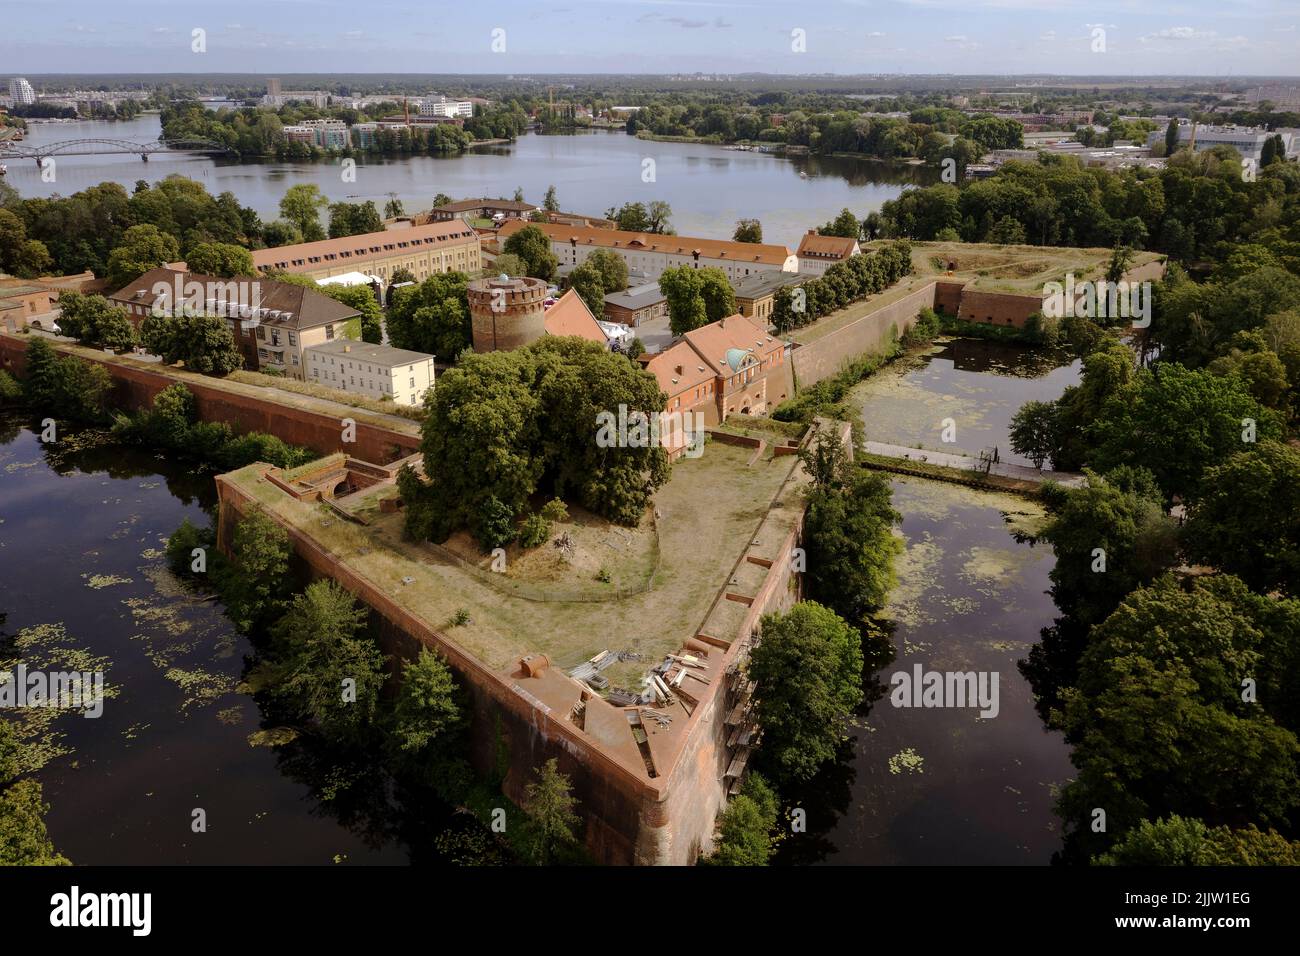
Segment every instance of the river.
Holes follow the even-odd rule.
[[[1061,827],[1053,809],[1057,789],[1074,773],[1062,734],[1047,730],[1036,712],[1032,691],[1016,666],[1058,613],[1047,591],[1054,558],[1050,546],[1024,539],[1041,525],[1043,509],[1030,499],[935,481],[900,476],[891,481],[906,549],[896,564],[899,582],[883,615],[891,624],[895,658],[879,665],[868,687],[869,702],[861,711],[840,760],[799,793],[787,793],[807,811],[808,835],[785,840],[778,854],[782,862],[848,864],[1047,864],[1061,843]],[[1078,362],[1057,362],[1021,347],[959,339],[935,347],[929,354],[892,365],[855,388],[848,399],[863,415],[869,439],[954,450],[939,441],[943,418],[954,418],[958,450],[1000,447],[1002,460],[1019,461],[1008,449],[1009,420],[1023,400],[1053,398],[1078,379]],[[918,663],[926,671],[972,671],[998,675],[998,714],[983,720],[974,708],[894,708],[889,697],[891,674],[913,672]]]
[[[549,185],[554,185],[562,209],[596,216],[627,201],[665,200],[673,207],[672,225],[682,236],[729,237],[738,218],[759,218],[767,241],[796,247],[804,231],[832,219],[845,206],[861,218],[910,185],[937,182],[935,171],[912,166],[841,157],[782,157],[705,145],[643,141],[620,132],[602,131],[571,135],[526,134],[511,146],[479,147],[452,157],[357,157],[355,182],[343,181],[341,162],[243,162],[189,154],[155,155],[145,164],[135,153],[56,157],[53,182],[45,182],[33,160],[9,159],[7,181],[23,196],[67,195],[108,180],[131,190],[138,179],[154,182],[176,173],[200,182],[214,195],[227,190],[266,219],[276,218],[279,200],[291,185],[314,182],[331,201],[375,201],[380,209],[393,193],[409,211],[427,209],[439,191],[455,198],[475,196],[511,196],[520,187],[528,200],[540,204]],[[31,124],[23,145],[30,147],[66,140],[100,138],[146,143],[158,138],[161,124],[156,113],[121,122],[91,121]],[[644,160],[654,159],[653,182],[643,181]]]

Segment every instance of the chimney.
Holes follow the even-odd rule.
[[[346,353],[350,353],[351,349],[351,345],[345,345],[343,351]]]

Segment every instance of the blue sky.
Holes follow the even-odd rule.
[[[952,73],[1193,74],[1223,77],[1300,73],[1300,0],[804,0],[478,0],[450,3],[403,0],[207,0],[0,0],[0,73],[89,72],[255,72],[585,73],[589,72]],[[196,27],[206,31],[206,53],[191,52],[191,35]],[[491,51],[495,29],[505,30],[505,52]],[[794,30],[805,31],[805,51],[791,50]],[[1105,52],[1092,50],[1097,29],[1105,31]]]

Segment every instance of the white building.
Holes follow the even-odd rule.
[[[1225,145],[1234,148],[1243,158],[1259,162],[1265,141],[1276,135],[1282,137],[1287,157],[1294,156],[1296,151],[1295,130],[1267,130],[1259,127],[1219,126],[1197,123],[1195,127],[1195,150],[1199,152],[1217,146]],[[1177,127],[1179,136],[1178,143],[1180,149],[1192,140],[1193,126],[1190,122],[1180,119]],[[1166,129],[1159,129],[1148,134],[1147,147],[1164,142]]]
[[[9,93],[14,105],[18,106],[33,105],[36,101],[36,93],[27,79],[22,77],[12,77],[9,83]]]
[[[452,117],[469,118],[473,116],[473,103],[469,101],[458,101],[448,100],[444,95],[436,98],[422,99],[419,105],[419,115],[424,116]]]
[[[322,109],[330,105],[331,94],[325,91],[313,90],[309,91],[285,91],[274,93],[269,92],[261,98],[260,104],[265,107],[278,108],[289,103],[307,103]]]
[[[378,400],[389,399],[400,405],[418,406],[435,383],[434,357],[428,354],[386,346],[348,340],[335,340],[311,346],[304,350],[307,380],[367,398]]]
[[[799,273],[814,276],[821,276],[831,266],[861,252],[858,242],[855,238],[819,235],[814,228],[803,236],[797,252]]]

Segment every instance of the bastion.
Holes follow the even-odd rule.
[[[394,486],[356,462],[341,458],[288,473],[260,463],[219,477],[218,546],[226,551],[239,516],[259,507],[286,529],[301,563],[311,576],[333,578],[373,611],[387,650],[410,658],[423,645],[441,653],[472,699],[470,760],[516,804],[542,764],[553,757],[572,781],[587,850],[595,861],[607,864],[691,864],[711,849],[716,816],[743,777],[757,737],[752,711],[755,691],[743,668],[763,614],[786,609],[801,596],[791,557],[800,540],[807,477],[795,453],[813,434],[796,438],[756,428],[717,430],[700,458],[680,460],[637,529],[613,528],[585,512],[555,526],[551,540],[529,554],[509,551],[504,572],[464,548],[405,540]],[[609,584],[588,575],[556,582],[529,577],[525,570],[571,536],[619,572]],[[834,432],[848,442],[847,425]]]

